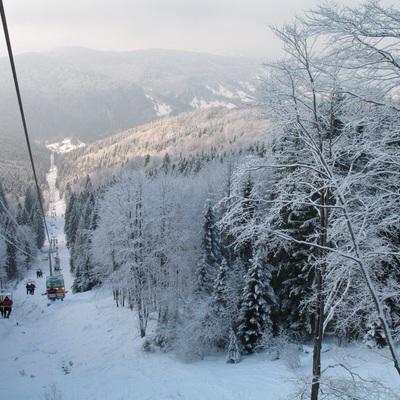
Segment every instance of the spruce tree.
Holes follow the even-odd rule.
[[[16,220],[19,225],[29,225],[29,216],[25,208],[19,202],[17,206],[17,211]]]
[[[4,206],[0,207],[0,214],[4,211],[3,208],[3,207],[8,208],[8,204],[7,201],[3,187],[2,183],[0,181],[0,202]]]
[[[17,249],[14,244],[16,235],[15,228],[13,224],[10,219],[8,219],[3,227],[5,235],[6,241],[6,253],[5,268],[7,273],[8,279],[12,279],[16,277],[18,271],[17,268]]]
[[[160,169],[161,169],[162,172],[167,173],[170,171],[171,167],[171,161],[170,157],[168,153],[165,153],[162,164]]]
[[[5,252],[4,268],[7,275],[7,279],[12,279],[16,277],[17,273],[17,250],[15,246],[15,238],[16,236],[15,225],[10,218],[8,204],[6,198],[5,193],[1,184],[0,185],[0,227],[2,230],[5,242],[6,251]]]
[[[232,328],[229,333],[229,344],[227,352],[226,362],[229,363],[238,363],[240,360],[240,356],[241,356],[237,339],[235,332],[234,332]]]
[[[35,194],[35,189],[31,187],[27,187],[26,191],[25,192],[24,207],[27,213],[31,216],[32,211],[34,206],[36,197],[37,197]]]
[[[213,209],[209,200],[208,199],[205,206],[203,228],[202,253],[197,265],[195,289],[197,293],[201,293],[211,295],[213,288],[213,284],[218,272],[221,261],[220,234],[217,227]]]
[[[70,266],[71,271],[74,272],[75,279],[74,280],[73,289],[75,292],[91,290],[99,282],[93,276],[93,267],[90,254],[91,250],[91,236],[92,232],[96,227],[96,223],[97,215],[95,197],[90,181],[88,180],[84,191],[79,197],[82,209],[78,225],[75,231],[75,241],[71,247]]]
[[[284,329],[289,336],[295,336],[304,340],[308,339],[312,332],[313,320],[313,312],[304,306],[313,294],[314,269],[309,266],[309,258],[313,250],[308,246],[293,242],[282,245],[282,241],[271,239],[268,244],[269,252],[269,262],[280,266],[273,278],[273,286],[279,299],[279,305],[276,316],[281,329]],[[274,222],[273,228],[283,230],[299,241],[306,240],[314,231],[315,227],[313,222],[317,217],[316,211],[310,207],[302,207],[284,206]]]
[[[225,349],[227,344],[229,328],[232,326],[235,316],[235,305],[230,296],[227,278],[228,268],[226,260],[223,258],[220,266],[218,275],[214,282],[212,297],[209,304],[208,323],[214,325],[209,327],[209,331],[215,333],[212,339],[213,345],[220,349]]]
[[[252,196],[253,196],[252,192],[254,187],[254,184],[250,175],[246,179],[243,189],[242,193],[243,199],[241,202],[241,212],[240,225],[245,226],[251,222],[254,217],[256,208],[256,203]],[[253,250],[253,242],[255,238],[244,238],[239,245],[238,248],[239,257],[242,259],[244,266],[248,269],[250,265],[250,260],[252,256]]]
[[[271,318],[272,311],[276,304],[276,297],[271,285],[271,277],[270,266],[265,265],[261,257],[261,253],[257,252],[251,260],[250,268],[246,278],[246,283],[243,292],[239,319],[238,336],[246,353],[253,353],[264,334],[273,334],[273,324]]]
[[[40,206],[39,203],[35,203],[32,210],[31,215],[31,224],[30,224],[36,236],[36,245],[39,250],[43,247],[45,240],[45,228],[43,219]]]
[[[71,248],[75,240],[76,231],[78,226],[80,215],[80,205],[79,200],[76,194],[72,192],[69,198],[65,214],[65,221],[64,230],[66,237],[66,244],[68,248]]]
[[[222,259],[218,275],[214,285],[213,300],[215,310],[218,314],[222,315],[226,314],[229,301],[228,295],[227,280],[227,273],[228,269],[226,260]]]

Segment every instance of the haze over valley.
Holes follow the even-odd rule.
[[[67,139],[73,144],[68,149],[86,145],[106,147],[123,136],[132,137],[133,132],[125,134],[128,130],[136,129],[135,141],[141,138],[137,146],[119,143],[117,152],[113,144],[106,162],[102,162],[95,167],[98,157],[91,162],[91,167],[79,167],[71,156],[65,155],[61,175],[66,179],[65,183],[79,179],[76,172],[82,177],[101,166],[105,169],[151,153],[153,157],[152,165],[166,153],[186,155],[204,152],[209,153],[211,148],[228,150],[242,146],[247,147],[260,137],[264,123],[256,122],[258,112],[254,107],[257,96],[257,90],[263,70],[261,59],[245,57],[227,57],[189,52],[162,50],[148,50],[129,52],[105,52],[73,47],[56,49],[41,53],[28,53],[16,56],[16,62],[29,134],[35,148],[43,149],[34,153],[43,185],[50,150],[58,152],[59,145],[51,145]],[[21,190],[11,187],[16,177],[4,163],[15,165],[15,159],[25,166],[17,169],[29,169],[29,160],[7,58],[2,57],[0,62],[0,117],[2,124],[0,135],[5,147],[14,149],[3,154],[3,166],[0,165],[5,186],[16,195],[21,195]],[[175,149],[172,141],[166,148],[165,135],[172,137],[181,135],[181,144]],[[175,118],[184,113],[182,128]],[[25,182],[25,174],[18,172],[18,181]],[[96,142],[117,134],[116,138],[109,141]],[[222,128],[224,113],[229,126]],[[218,132],[212,125],[218,125],[224,132]],[[153,147],[145,150],[150,140]],[[74,165],[74,172],[69,170],[69,164]],[[67,172],[72,174],[70,179],[65,176]],[[197,137],[206,132],[201,140]],[[206,111],[215,108],[219,111]],[[249,119],[254,121],[247,125]]]
[[[257,94],[258,79],[262,71],[262,59],[239,57],[225,57],[208,54],[162,50],[148,50],[129,52],[104,52],[81,48],[63,48],[41,53],[27,53],[16,57],[19,79],[31,136],[36,140],[53,142],[68,137],[76,138],[84,142],[92,142],[117,132],[136,127],[163,117],[207,107],[220,106],[227,108],[242,107],[251,103]],[[15,94],[7,58],[2,57],[0,61],[0,100],[3,105],[0,110],[0,117],[3,122],[1,134],[20,134],[21,128]]]

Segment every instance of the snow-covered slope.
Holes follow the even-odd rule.
[[[275,361],[266,352],[245,358],[238,364],[226,364],[223,353],[194,363],[182,363],[171,354],[147,353],[142,350],[143,340],[139,336],[136,314],[126,308],[117,308],[109,291],[103,288],[80,294],[71,294],[72,279],[68,269],[68,253],[63,232],[63,217],[65,205],[54,188],[57,169],[53,168],[48,177],[54,202],[51,206],[56,215],[47,219],[51,235],[57,236],[62,270],[68,292],[64,301],[52,302],[40,294],[45,292],[45,278],[36,278],[36,267],[46,268],[47,264],[38,260],[28,277],[36,280],[37,289],[34,295],[26,295],[24,280],[13,289],[14,307],[10,319],[0,319],[0,400],[143,400],[154,399],[215,400],[276,400],[285,398],[294,399],[292,392],[305,376],[310,374],[312,355],[307,350],[297,354],[283,355]],[[376,376],[382,384],[400,389],[400,381],[385,356],[387,351],[368,352],[351,346],[340,348],[328,344],[324,356],[324,367],[329,363],[347,363],[365,378]],[[343,369],[327,369],[333,378],[338,372],[348,378]]]
[[[82,142],[78,141],[74,141],[74,144],[70,138],[66,138],[59,142],[48,144],[46,144],[46,148],[52,151],[52,152],[62,154],[67,153],[71,151],[80,147],[84,147],[86,145]]]

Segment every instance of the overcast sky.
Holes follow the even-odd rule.
[[[81,46],[101,50],[126,51],[150,48],[161,48],[213,53],[223,55],[235,55],[258,56],[271,58],[280,57],[281,44],[270,31],[269,25],[281,26],[282,23],[291,21],[295,14],[301,14],[302,10],[314,7],[318,0],[3,0],[14,54],[35,51],[41,51],[64,46]],[[353,6],[365,2],[361,0],[342,0],[341,3]],[[4,34],[1,34],[0,47],[0,56],[5,56]],[[398,0],[385,0],[385,4],[395,4]]]

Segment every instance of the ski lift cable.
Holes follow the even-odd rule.
[[[0,233],[0,237],[4,238],[7,242],[11,244],[19,250],[24,251],[20,249],[17,244],[12,241],[11,239],[7,238],[7,234],[4,229],[3,227],[2,229],[2,233]],[[36,252],[38,249],[38,248],[35,244],[33,248]],[[32,250],[32,248],[29,244],[29,250]],[[27,245],[30,243],[26,243]],[[25,254],[27,254],[26,251]]]
[[[0,238],[2,238],[8,243],[12,245],[20,251],[26,255],[30,257],[32,256],[32,255],[28,253],[24,250],[19,247],[13,242],[6,237],[0,233]]]
[[[3,208],[6,212],[12,221],[13,221],[23,234],[34,247],[35,249],[40,250],[38,247],[26,233],[14,218],[8,209],[2,201],[0,198],[0,203]]]
[[[50,244],[50,237],[49,232],[41,199],[41,195],[39,186],[35,167],[29,137],[22,102],[14,60],[11,44],[5,13],[3,4],[3,0],[0,0],[0,11],[4,33],[7,46],[10,64],[12,71],[14,83],[15,88],[19,106],[20,113],[27,145],[32,169],[39,202],[42,216],[48,241]]]

